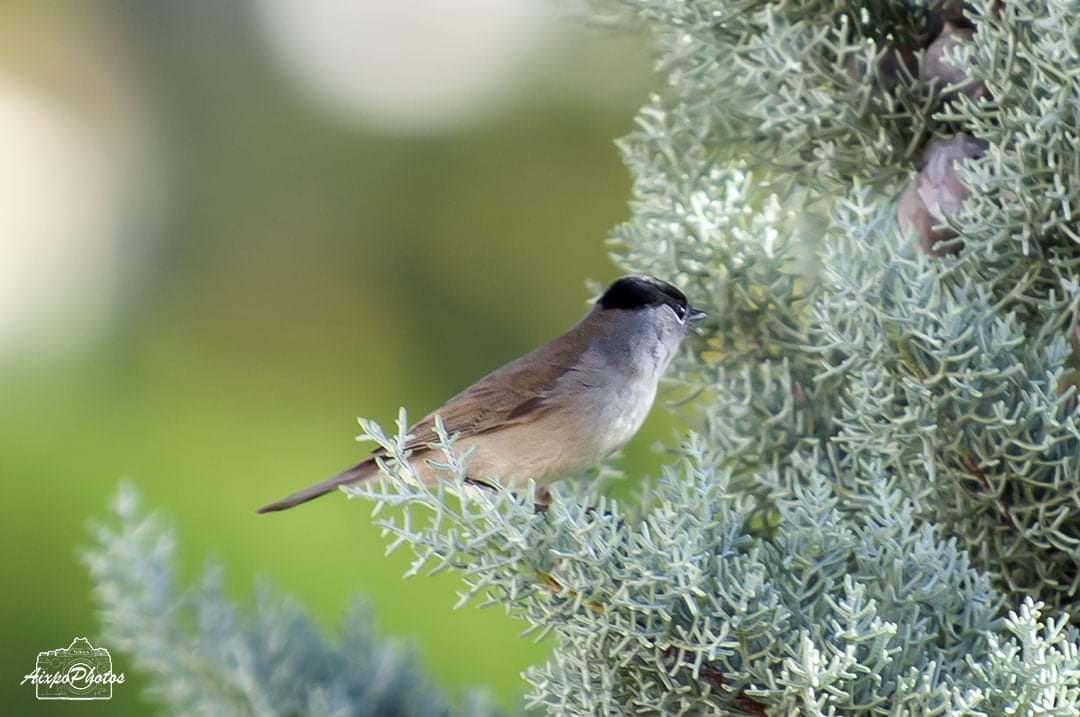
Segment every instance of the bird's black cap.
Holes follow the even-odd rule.
[[[667,305],[685,310],[688,305],[687,297],[676,287],[666,282],[652,277],[640,275],[631,275],[615,280],[597,302],[603,309],[634,309],[653,306]]]

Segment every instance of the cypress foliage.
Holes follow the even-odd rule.
[[[219,566],[209,564],[199,585],[188,587],[178,585],[175,572],[177,546],[174,532],[161,517],[143,511],[133,490],[123,487],[113,500],[111,520],[94,527],[94,541],[82,556],[94,583],[94,595],[103,624],[103,640],[111,647],[128,654],[133,664],[149,678],[149,696],[169,714],[181,716],[245,716],[425,717],[442,716],[494,717],[497,713],[481,694],[469,694],[460,709],[452,707],[417,668],[411,651],[376,638],[369,610],[359,601],[344,617],[336,641],[327,642],[298,603],[274,592],[266,582],[259,582],[253,607],[237,607],[222,594],[223,572]]]

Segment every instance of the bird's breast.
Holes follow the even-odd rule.
[[[598,463],[623,447],[637,432],[649,413],[656,391],[656,380],[609,372],[593,375],[579,372],[574,379],[575,387],[565,386],[558,407],[546,411],[534,421],[459,441],[459,450],[472,450],[468,463],[470,475],[481,480],[494,475],[512,488],[521,489],[532,479],[542,486]]]
[[[650,412],[656,393],[656,381],[639,378],[614,387],[604,404],[597,419],[595,429],[597,433],[599,458],[604,458],[624,447],[639,430]]]
[[[614,365],[610,361],[594,363],[592,371],[580,376],[580,389],[573,393],[576,410],[572,411],[578,418],[575,425],[568,427],[575,435],[567,438],[582,447],[582,453],[591,464],[602,460],[623,447],[638,431],[647,417],[655,397],[661,367],[649,357],[639,357],[638,361],[620,362]]]

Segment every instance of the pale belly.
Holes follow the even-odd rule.
[[[640,429],[652,407],[659,377],[666,363],[649,354],[633,362],[634,372],[614,373],[606,369],[599,357],[590,362],[596,369],[578,371],[566,377],[566,383],[558,388],[558,393],[566,398],[560,408],[547,411],[532,421],[460,440],[455,444],[459,454],[472,448],[466,464],[470,480],[486,482],[497,481],[517,491],[525,488],[531,479],[539,490],[555,481],[596,465],[624,447]],[[430,484],[444,476],[429,466],[425,458],[443,461],[443,456],[418,455],[413,464],[423,481]]]
[[[503,430],[460,440],[456,445],[460,452],[472,449],[466,464],[470,479],[481,481],[497,480],[515,490],[524,489],[531,479],[540,488],[599,463],[624,447],[638,431],[648,415],[655,396],[655,385],[645,386],[639,391],[622,391],[598,401],[597,396],[581,395],[581,410],[552,412],[529,424],[509,427]],[[421,469],[425,482],[438,479],[435,473],[428,467]]]

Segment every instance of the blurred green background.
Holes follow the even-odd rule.
[[[561,332],[585,311],[585,279],[609,280],[618,274],[603,245],[608,229],[626,217],[629,180],[611,140],[631,130],[633,113],[656,83],[643,40],[592,28],[539,0],[384,0],[184,0],[6,0],[0,6],[0,442],[0,470],[6,494],[0,695],[5,714],[147,714],[142,678],[114,651],[115,668],[129,676],[110,703],[38,703],[20,677],[33,669],[36,654],[98,631],[77,549],[121,479],[129,479],[179,530],[185,578],[195,576],[208,555],[224,562],[235,598],[250,598],[253,575],[262,574],[309,606],[329,632],[353,595],[368,597],[385,636],[414,642],[431,674],[453,695],[480,685],[509,706],[525,689],[519,672],[544,657],[549,647],[517,637],[524,626],[495,611],[451,610],[459,580],[453,575],[403,581],[406,552],[386,558],[368,506],[336,496],[284,514],[256,517],[254,508],[348,465],[369,449],[353,442],[357,414],[390,423],[401,404],[417,417],[493,368]],[[634,477],[656,464],[649,444],[670,431],[656,415],[620,463]]]

